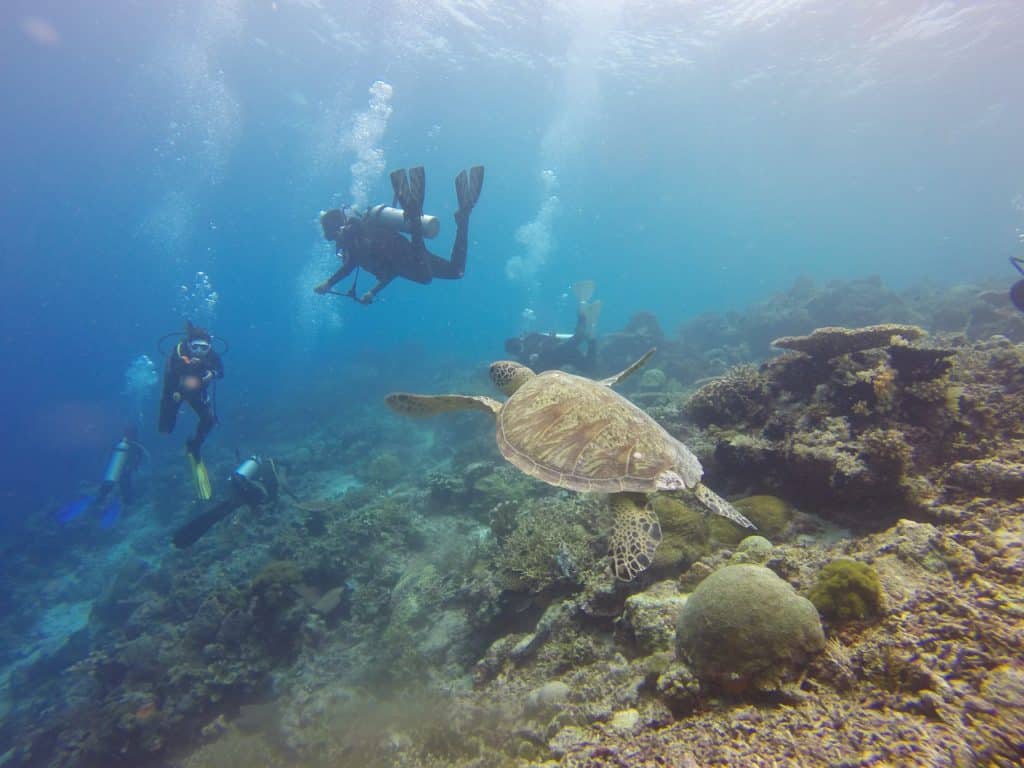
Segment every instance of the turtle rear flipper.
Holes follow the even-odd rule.
[[[601,380],[600,383],[609,386],[616,385],[634,373],[645,364],[657,349],[652,347],[642,356],[638,360],[622,371],[610,377]]]
[[[654,555],[662,539],[660,524],[656,514],[647,504],[643,494],[627,493],[616,493],[609,496],[609,504],[614,517],[609,550],[615,575],[621,581],[631,581],[653,563]]]
[[[423,395],[407,393],[391,393],[385,399],[386,404],[393,410],[404,415],[415,417],[426,417],[448,412],[464,410],[480,410],[496,415],[503,405],[497,401],[485,396],[455,395]]]
[[[743,527],[756,530],[756,526],[736,509],[727,501],[712,491],[704,483],[699,483],[692,489],[698,501],[715,514],[722,516]]]

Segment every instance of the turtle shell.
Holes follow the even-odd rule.
[[[496,439],[502,455],[523,472],[553,485],[577,491],[616,492],[646,492],[692,488],[701,478],[702,468],[696,456],[639,408],[604,384],[560,371],[549,371],[530,378],[517,389],[497,414]]]

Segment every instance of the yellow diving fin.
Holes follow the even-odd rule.
[[[212,498],[212,488],[207,470],[204,463],[201,459],[197,461],[191,452],[187,453],[193,480],[195,486],[197,497],[202,500],[208,500]]]

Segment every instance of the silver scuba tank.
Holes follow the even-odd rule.
[[[262,462],[258,456],[253,455],[239,464],[232,474],[231,479],[234,486],[240,497],[248,504],[260,504],[267,500],[269,496],[268,492],[261,482]]]
[[[363,218],[368,223],[381,226],[392,231],[411,233],[405,218],[403,210],[385,205],[378,205],[369,209]],[[423,214],[420,219],[423,238],[434,239],[440,232],[440,221],[436,216]]]
[[[115,483],[119,482],[125,466],[127,462],[130,446],[129,441],[123,437],[115,447],[110,457],[104,477],[104,482]]]
[[[260,473],[260,463],[258,457],[254,456],[246,459],[234,470],[234,474],[249,481],[256,481]]]

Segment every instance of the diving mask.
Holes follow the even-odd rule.
[[[188,348],[191,354],[198,357],[202,357],[208,354],[212,347],[211,340],[200,338],[189,340],[188,344]]]

